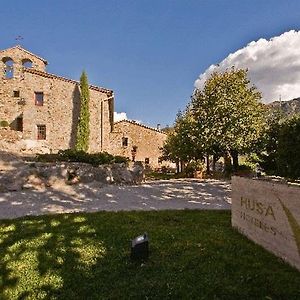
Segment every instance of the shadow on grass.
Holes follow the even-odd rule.
[[[0,221],[0,299],[121,299],[192,299],[299,299],[300,291],[300,273],[231,229],[230,222],[230,213],[225,211],[164,211],[160,212],[106,212],[87,214],[68,214],[34,217]],[[145,262],[132,262],[129,258],[129,240],[146,231],[150,234],[150,259]]]
[[[64,300],[66,295],[69,299],[82,299],[89,294],[89,283],[93,276],[93,267],[97,264],[108,254],[107,249],[104,244],[105,237],[97,235],[96,231],[85,216],[77,215],[62,215],[58,216],[37,218],[28,218],[11,221],[2,221],[0,229],[1,239],[0,247],[2,256],[0,266],[0,273],[1,277],[0,286],[0,299],[23,299],[30,297],[37,299],[41,299],[61,296]]]

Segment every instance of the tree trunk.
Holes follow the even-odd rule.
[[[226,151],[224,155],[224,173],[226,177],[230,176],[232,168],[231,158],[228,152]]]
[[[180,161],[180,172],[183,172],[184,170],[184,163],[181,159]]]
[[[230,153],[232,158],[233,164],[233,170],[234,172],[238,171],[239,164],[238,159],[238,152],[235,150],[231,150]]]
[[[209,156],[207,153],[206,158],[206,172],[208,176],[210,173],[210,165],[209,160]]]
[[[213,155],[212,170],[214,173],[216,170],[216,162],[217,161],[216,157],[217,159],[216,155]]]
[[[179,173],[180,172],[180,168],[179,161],[176,161],[176,173]]]

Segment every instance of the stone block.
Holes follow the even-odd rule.
[[[255,242],[259,244],[269,251],[282,258],[292,265],[300,270],[300,187],[292,185],[269,181],[244,178],[236,176],[232,178],[232,226],[236,228],[242,233]]]

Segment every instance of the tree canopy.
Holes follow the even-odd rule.
[[[300,178],[300,115],[296,115],[283,123],[279,132],[278,145],[278,168],[281,176],[289,177],[293,179]]]
[[[294,179],[300,178],[300,114],[289,117],[284,117],[279,114],[272,114],[268,120],[268,128],[263,139],[263,151],[257,154],[259,164],[266,173],[272,175],[277,175]]]
[[[260,103],[261,95],[254,86],[250,86],[250,82],[247,77],[247,71],[233,68],[222,73],[214,72],[206,82],[203,91],[197,90],[192,99],[192,106],[195,123],[197,130],[197,137],[205,141],[206,148],[207,152],[212,152],[216,145],[223,151],[228,151],[235,150],[240,153],[248,152],[253,146],[262,132],[265,123],[264,110],[263,105]]]
[[[231,68],[222,73],[214,72],[206,82],[202,90],[195,90],[190,103],[188,104],[185,112],[181,117],[176,119],[174,132],[166,144],[165,149],[169,148],[172,141],[173,144],[172,149],[186,149],[183,151],[179,151],[180,158],[186,161],[192,157],[207,155],[225,155],[230,153],[237,164],[237,154],[249,152],[256,144],[264,129],[265,123],[264,105],[260,103],[261,95],[259,91],[252,85],[247,77],[247,70]]]

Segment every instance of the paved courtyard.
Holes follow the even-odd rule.
[[[224,181],[212,180],[178,179],[179,180],[157,181],[147,182],[141,185],[131,186],[102,185],[98,182],[86,185],[81,184],[74,186],[62,185],[64,186],[54,186],[46,189],[36,190],[25,190],[18,192],[0,193],[0,219],[16,218],[27,215],[37,215],[54,213],[73,212],[91,212],[104,210],[108,211],[131,210],[152,210],[175,209],[230,209],[230,184]]]

